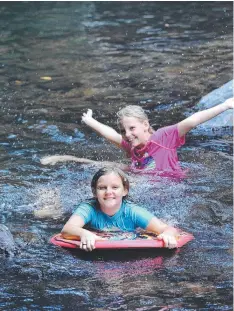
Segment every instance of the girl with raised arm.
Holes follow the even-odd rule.
[[[103,137],[120,148],[126,151],[128,157],[132,159],[130,169],[135,172],[169,173],[183,175],[183,173],[179,164],[177,154],[177,148],[181,146],[185,143],[185,134],[197,126],[215,117],[228,109],[233,109],[234,103],[234,98],[230,98],[221,104],[211,108],[195,113],[179,123],[169,126],[161,128],[155,131],[150,125],[147,115],[140,106],[128,106],[120,110],[117,114],[118,118],[117,120],[120,131],[120,133],[108,126],[101,123],[93,118],[92,111],[89,109],[82,117],[82,121]],[[50,156],[42,159],[41,164],[54,164],[61,161],[74,161],[86,163],[100,164],[100,162],[69,156]],[[126,165],[117,164],[123,169],[127,169]],[[110,164],[110,162],[104,162],[104,164]]]

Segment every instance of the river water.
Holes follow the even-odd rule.
[[[1,272],[0,309],[5,311],[46,310],[134,310],[138,311],[155,310],[210,310],[232,310],[232,139],[231,130],[192,132],[187,135],[185,146],[178,151],[182,166],[189,169],[189,177],[182,181],[130,175],[132,199],[145,206],[159,217],[194,234],[196,239],[178,251],[121,251],[84,253],[79,251],[71,252],[51,245],[48,241],[50,236],[60,231],[73,209],[74,204],[91,196],[90,181],[95,170],[93,166],[70,163],[47,166],[40,165],[40,158],[46,155],[67,154],[99,160],[124,161],[124,154],[99,137],[81,122],[81,115],[89,108],[93,109],[94,115],[98,120],[116,128],[116,111],[129,103],[141,105],[149,115],[152,126],[156,128],[172,124],[182,120],[188,112],[195,112],[197,103],[201,97],[232,79],[232,2],[217,2],[188,1],[184,2],[1,2],[0,9],[1,34],[0,39],[1,62],[0,117],[0,194],[1,223],[6,225],[12,233],[20,250],[14,257],[1,257]]]

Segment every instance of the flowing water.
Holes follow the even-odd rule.
[[[1,223],[10,229],[18,246],[18,252],[13,256],[0,258],[1,266],[0,309],[5,311],[46,310],[162,310],[232,310],[232,129],[224,129],[218,132],[190,132],[186,138],[186,145],[178,151],[182,165],[189,169],[189,178],[180,181],[146,176],[130,175],[132,199],[145,206],[159,217],[194,234],[196,239],[178,251],[121,251],[84,253],[79,251],[73,252],[53,246],[48,242],[49,236],[59,232],[73,210],[74,204],[91,196],[90,181],[96,169],[92,166],[70,163],[47,166],[40,165],[40,158],[46,155],[67,154],[99,160],[124,161],[124,154],[99,137],[81,122],[81,115],[89,108],[93,109],[94,115],[98,120],[116,128],[116,111],[129,103],[141,105],[149,115],[152,126],[156,128],[172,124],[182,120],[188,111],[195,112],[198,99],[232,79],[232,2],[216,2],[188,1],[184,2],[1,2],[0,9],[1,34],[0,39],[1,62],[0,117],[0,194]]]

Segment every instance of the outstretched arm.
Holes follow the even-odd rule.
[[[107,161],[97,161],[84,158],[78,158],[74,156],[68,155],[56,155],[52,156],[46,156],[40,159],[41,164],[46,165],[54,165],[60,162],[76,162],[86,164],[91,164],[98,167],[101,166],[114,166],[119,168],[125,171],[127,171],[129,170],[129,166],[124,164],[115,162]]]
[[[74,156],[70,155],[56,155],[52,156],[46,156],[40,159],[41,164],[46,165],[54,165],[59,162],[67,162],[72,161],[82,163],[90,164],[94,164],[101,163],[96,161],[84,158],[78,158]]]
[[[153,217],[149,223],[146,229],[148,231],[158,234],[158,239],[163,240],[165,247],[172,248],[176,248],[177,246],[176,235],[177,237],[178,233],[176,229],[166,224],[157,218],[155,217]]]
[[[81,244],[80,242],[80,248],[85,250],[88,251],[92,251],[95,247],[95,242],[98,238],[100,241],[100,237],[99,237],[93,233],[85,229],[83,229],[84,223],[83,219],[80,216],[76,215],[72,215],[65,225],[64,226],[61,232],[63,237],[63,238],[72,239],[79,237],[80,237]]]
[[[201,124],[215,117],[225,111],[229,109],[233,109],[234,107],[234,98],[229,98],[231,99],[228,99],[224,102],[223,103],[209,109],[204,110],[196,113],[182,121],[178,123],[178,129],[179,135],[180,137],[184,135],[192,129]]]
[[[118,133],[112,128],[99,122],[92,117],[92,110],[90,109],[88,109],[87,113],[84,113],[82,117],[82,121],[87,125],[97,132],[97,133],[105,138],[119,147],[121,146],[122,136]]]

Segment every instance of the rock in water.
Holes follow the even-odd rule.
[[[197,107],[199,111],[210,108],[219,104],[232,97],[233,97],[233,80],[225,84],[221,87],[213,91],[206,95],[207,96],[202,97],[197,106]],[[213,128],[228,127],[232,127],[233,125],[233,113],[232,109],[229,109],[216,117],[200,125],[200,127],[205,128]]]
[[[0,225],[0,255],[12,256],[16,250],[16,246],[14,240],[14,239],[10,231],[5,225],[1,224]]]

